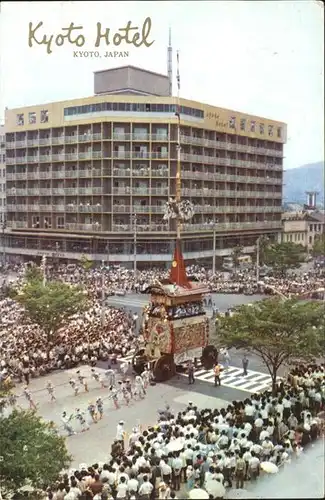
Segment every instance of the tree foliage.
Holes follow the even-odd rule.
[[[272,382],[274,387],[280,366],[290,364],[297,360],[308,360],[321,354],[324,343],[324,310],[323,305],[313,301],[301,302],[292,299],[284,300],[277,297],[273,297],[250,305],[244,305],[236,308],[236,313],[231,317],[220,318],[218,325],[218,333],[221,345],[245,350],[259,356],[264,362],[272,378]]]
[[[41,268],[35,265],[32,265],[25,270],[24,276],[24,280],[25,282],[42,281],[43,279],[43,273]]]
[[[39,325],[47,335],[50,341],[57,331],[65,325],[72,316],[80,312],[85,307],[86,301],[84,290],[80,287],[54,281],[43,284],[43,281],[36,281],[32,280],[24,285],[17,293],[15,298],[25,309],[26,314],[30,321]]]
[[[266,254],[268,250],[272,243],[268,237],[264,235],[263,235],[259,237],[258,247],[259,245],[259,265],[261,266],[266,265]],[[256,250],[254,253],[254,260],[256,263],[257,259],[257,247],[256,245]]]
[[[232,250],[231,256],[232,256],[234,267],[235,272],[236,272],[238,267],[239,267],[240,259],[239,261],[240,257],[243,255],[243,246],[239,245],[236,245]]]
[[[314,244],[312,250],[312,255],[315,257],[320,257],[325,256],[325,234],[323,234],[316,238],[315,237]]]
[[[85,271],[86,271],[90,270],[93,266],[94,262],[85,255],[84,254],[81,256],[80,263],[81,265]]]
[[[305,259],[305,254],[306,250],[302,245],[289,242],[282,242],[269,245],[265,247],[263,255],[264,264],[272,267],[276,271],[283,273],[285,273],[287,270],[299,267]]]
[[[5,493],[14,493],[28,482],[33,488],[40,488],[45,484],[54,483],[62,469],[67,468],[72,461],[67,451],[63,437],[58,436],[52,424],[45,422],[32,411],[13,410],[9,416],[0,418],[0,454],[2,458],[0,466],[0,483]]]

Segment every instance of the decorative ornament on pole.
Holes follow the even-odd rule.
[[[179,219],[182,221],[186,221],[190,220],[193,216],[195,212],[193,203],[188,200],[183,200],[178,202],[174,199],[170,198],[165,207],[163,219],[166,220],[175,219]]]

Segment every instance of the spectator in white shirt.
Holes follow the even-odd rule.
[[[131,472],[130,477],[130,478],[127,485],[128,487],[128,492],[130,493],[132,492],[137,493],[139,487],[139,483],[135,476],[135,473]]]
[[[120,480],[116,487],[116,498],[119,499],[126,499],[128,490],[128,487],[126,479],[123,475],[121,478],[120,476]]]
[[[244,409],[245,417],[245,421],[247,422],[251,422],[251,424],[254,420],[255,408],[249,399]]]
[[[263,457],[267,460],[271,454],[272,451],[274,447],[273,443],[271,442],[269,437],[265,437],[265,440],[261,443],[263,451],[262,450]]]
[[[180,490],[180,486],[181,474],[183,466],[183,462],[179,455],[179,453],[172,461],[172,467],[173,485],[173,489],[176,491]]]
[[[163,460],[161,460],[160,463],[160,468],[162,477],[164,482],[168,485],[171,480],[172,468],[170,467],[168,463],[167,463]]]
[[[260,461],[254,452],[253,450],[251,453],[251,457],[248,462],[248,471],[250,478],[254,481],[256,480],[259,474],[260,465]]]
[[[147,475],[144,475],[143,478],[143,482],[140,487],[139,490],[139,497],[140,495],[143,499],[144,500],[149,500],[151,494],[153,489],[153,486],[149,480]]]
[[[267,428],[263,428],[263,429],[260,434],[259,436],[259,440],[261,443],[266,439],[264,438],[269,437],[269,434],[267,430],[265,429]]]

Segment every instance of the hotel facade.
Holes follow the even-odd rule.
[[[221,259],[237,244],[243,245],[246,252],[252,251],[258,237],[264,235],[276,239],[281,227],[282,186],[283,182],[283,147],[286,141],[286,124],[276,121],[169,96],[168,77],[130,67],[95,73],[95,95],[87,98],[6,110],[6,189],[7,207],[5,240],[7,257],[23,256],[27,259],[46,255],[53,258],[75,260],[84,255],[94,260],[132,266],[136,258],[138,267],[170,263],[176,231],[175,222],[163,220],[166,201],[175,196],[177,159],[177,111],[180,110],[182,191],[182,198],[191,200],[195,207],[195,216],[182,227],[184,257],[189,261],[211,261],[213,252]]]
[[[0,125],[0,228],[2,232],[5,228],[6,214],[6,181],[5,177],[6,173],[5,158],[5,132],[4,125]]]

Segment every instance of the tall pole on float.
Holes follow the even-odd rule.
[[[178,204],[181,200],[181,155],[180,132],[180,84],[179,61],[179,51],[177,51],[177,107],[176,111],[177,121],[177,159],[176,182],[176,201]],[[177,239],[179,243],[181,235],[181,218],[177,216]]]
[[[180,83],[179,60],[179,51],[177,51],[177,103],[176,107],[177,125],[177,158],[176,181],[176,203],[179,204],[181,200],[181,150],[180,117]],[[181,218],[179,213],[176,219],[176,242],[179,252],[181,249]],[[180,270],[178,266],[178,281]]]

